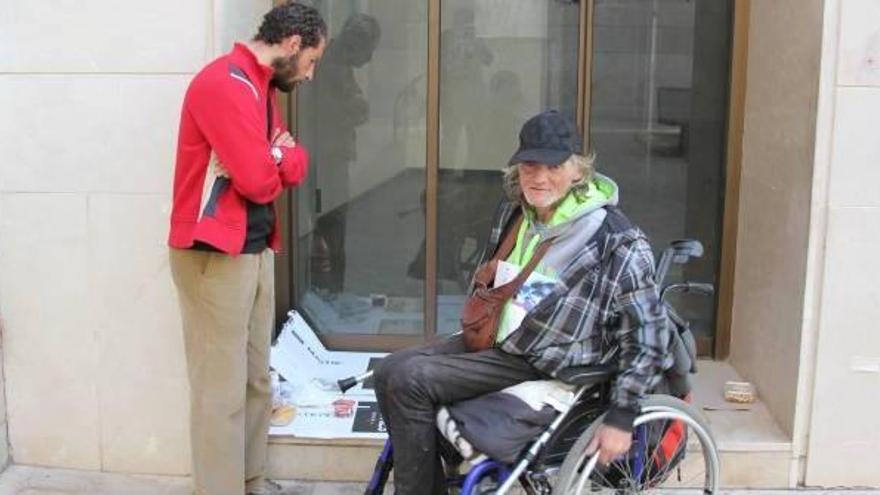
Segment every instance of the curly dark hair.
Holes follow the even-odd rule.
[[[288,1],[275,7],[266,14],[254,40],[263,42],[271,45],[276,44],[289,37],[295,35],[302,36],[302,47],[317,47],[321,40],[327,38],[327,27],[319,12],[315,8],[292,1]]]

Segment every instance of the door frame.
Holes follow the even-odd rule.
[[[733,32],[731,54],[731,67],[729,91],[725,165],[725,183],[721,239],[719,258],[716,310],[716,321],[714,341],[714,359],[723,360],[729,356],[730,351],[737,237],[742,158],[742,149],[747,73],[749,18],[751,0],[733,0]]]

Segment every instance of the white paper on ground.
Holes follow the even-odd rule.
[[[370,382],[356,386],[343,395],[338,389],[337,380],[364,373],[386,353],[343,352],[327,350],[307,323],[297,312],[292,311],[271,351],[270,362],[272,368],[289,383],[291,390],[289,403],[295,407],[296,413],[292,422],[286,426],[270,428],[270,435],[290,435],[315,438],[382,438],[386,436],[384,425],[379,416],[374,394]],[[352,413],[344,417],[336,416],[333,402],[341,399],[354,401]]]

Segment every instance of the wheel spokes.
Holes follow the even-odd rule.
[[[684,489],[691,488],[703,488],[708,479],[708,469],[702,452],[683,452],[688,450],[687,439],[693,435],[688,425],[683,425],[682,443],[671,452],[664,452],[659,441],[670,427],[672,420],[665,419],[651,422],[641,427],[648,429],[639,441],[633,443],[634,448],[625,458],[614,461],[607,467],[598,466],[587,476],[586,463],[590,456],[583,456],[577,482],[566,488],[568,494],[575,494],[609,491],[616,493],[644,493],[666,488]],[[642,466],[640,473],[634,461],[637,456],[641,457]],[[705,448],[702,444],[696,443],[700,450]],[[585,486],[590,486],[590,490],[585,492]]]

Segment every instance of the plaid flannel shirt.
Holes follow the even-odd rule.
[[[611,407],[604,422],[623,429],[629,429],[639,409],[639,401],[659,382],[663,371],[672,365],[672,357],[668,351],[670,331],[654,278],[654,261],[651,248],[643,232],[631,224],[617,207],[607,207],[608,214],[602,227],[560,274],[561,283],[524,318],[519,328],[502,342],[501,349],[506,352],[524,356],[536,369],[553,376],[566,367],[596,365],[608,351],[616,346],[619,370],[613,389]],[[490,236],[483,253],[484,261],[494,253],[506,228],[519,208],[517,204],[505,202],[499,206]]]

